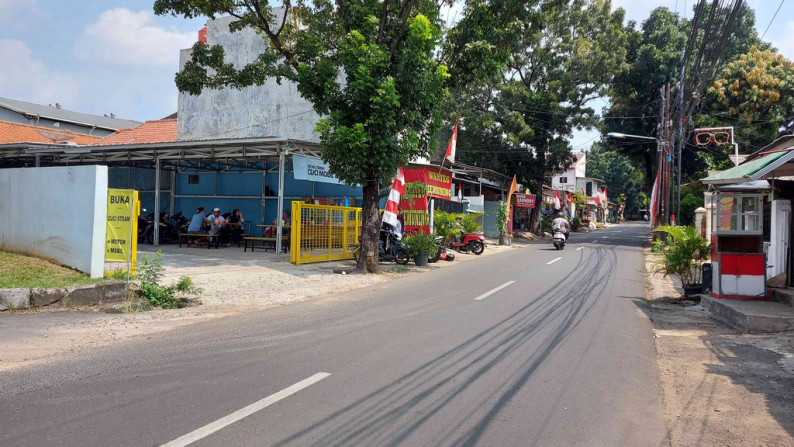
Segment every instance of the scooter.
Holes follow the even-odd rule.
[[[562,250],[566,244],[566,240],[565,231],[558,225],[554,225],[552,228],[553,237],[553,241],[554,247],[558,250]]]
[[[446,242],[446,247],[457,250],[461,252],[467,252],[471,251],[474,255],[479,255],[483,253],[486,245],[485,239],[482,232],[478,232],[474,233],[465,233],[462,238],[453,240],[452,238]]]
[[[379,257],[380,261],[393,261],[400,265],[405,265],[409,262],[410,256],[406,248],[402,246],[398,235],[392,229],[382,229],[380,234],[379,243]],[[355,246],[354,256],[358,264],[361,254],[361,242]]]

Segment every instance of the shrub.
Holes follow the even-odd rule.
[[[140,280],[141,290],[143,295],[151,304],[159,306],[165,309],[179,308],[179,299],[184,296],[195,295],[202,293],[202,289],[195,286],[190,277],[184,276],[175,284],[170,286],[164,286],[160,285],[165,270],[163,266],[162,254],[159,250],[153,258],[146,254],[138,260],[138,267],[136,277]]]
[[[422,233],[415,233],[417,234],[406,236],[403,241],[403,244],[411,256],[415,257],[421,254],[425,253],[430,257],[434,257],[436,254],[439,248],[435,240],[435,236]]]
[[[553,217],[550,215],[543,215],[541,219],[541,231],[551,233],[552,231],[553,221]]]
[[[570,221],[571,231],[578,231],[582,224],[582,220],[581,219],[578,215],[574,215],[572,219]]]
[[[461,218],[461,223],[463,230],[467,233],[476,233],[482,231],[482,227],[479,220],[484,213],[466,213],[464,214],[458,214]]]
[[[435,235],[443,237],[443,241],[447,241],[454,236],[458,236],[462,230],[461,224],[457,221],[456,217],[459,216],[455,213],[451,213],[442,211],[434,211],[434,216],[433,229]]]
[[[667,225],[658,227],[654,231],[662,231],[669,236],[666,246],[662,245],[661,250],[664,258],[659,267],[666,275],[677,274],[685,287],[696,285],[701,279],[700,271],[703,261],[708,260],[710,255],[710,244],[698,232],[696,228],[689,226],[679,226]]]
[[[507,233],[507,229],[506,227],[508,219],[507,207],[507,203],[504,201],[500,201],[497,209],[496,214],[497,226],[501,234]]]

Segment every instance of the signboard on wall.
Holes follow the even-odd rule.
[[[441,171],[426,166],[425,168],[404,170],[404,174],[406,183],[415,182],[424,182],[427,186],[427,197],[432,197],[450,200],[452,196],[451,190],[452,184],[451,173],[442,169]]]
[[[531,194],[515,193],[514,195],[516,198],[516,207],[521,208],[535,208],[535,195]]]
[[[136,190],[109,189],[107,197],[107,214],[105,256],[105,261],[116,262],[121,262],[134,264],[137,248],[137,217],[138,213],[137,196]]]
[[[293,155],[293,172],[295,180],[305,180],[325,183],[340,184],[345,184],[336,177],[330,173],[329,165],[318,158],[299,155]]]

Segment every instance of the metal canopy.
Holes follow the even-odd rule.
[[[319,157],[320,145],[316,143],[273,137],[256,138],[213,140],[183,141],[167,143],[131,144],[124,145],[80,146],[56,144],[19,143],[0,145],[0,167],[7,167],[31,165],[37,161],[43,165],[100,164],[126,166],[154,167],[157,160],[173,165],[203,169],[219,170],[221,165],[262,170],[260,168],[248,167],[251,162],[279,162],[279,153],[287,147],[290,154],[298,154]]]

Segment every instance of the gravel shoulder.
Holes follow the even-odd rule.
[[[166,267],[164,283],[174,282],[181,276],[192,276],[196,285],[204,289],[200,298],[202,306],[168,310],[159,309],[136,313],[109,313],[100,308],[35,310],[12,312],[0,312],[0,372],[45,362],[71,353],[138,337],[150,338],[169,330],[206,321],[340,293],[382,283],[400,277],[424,272],[521,248],[538,241],[516,239],[512,246],[500,246],[489,240],[487,250],[480,256],[458,252],[454,262],[440,261],[427,267],[415,267],[412,263],[405,267],[383,263],[384,275],[337,274],[332,271],[340,268],[353,269],[355,265],[352,261],[298,265],[289,264],[287,256],[278,257],[271,253],[243,253],[241,249],[202,250],[165,246],[163,256]]]
[[[709,312],[696,303],[680,300],[680,290],[671,279],[653,271],[653,263],[658,257],[646,249],[646,285],[650,316],[654,326],[657,361],[672,446],[789,446],[794,445],[794,358],[794,334],[752,335],[744,334],[710,318]]]

